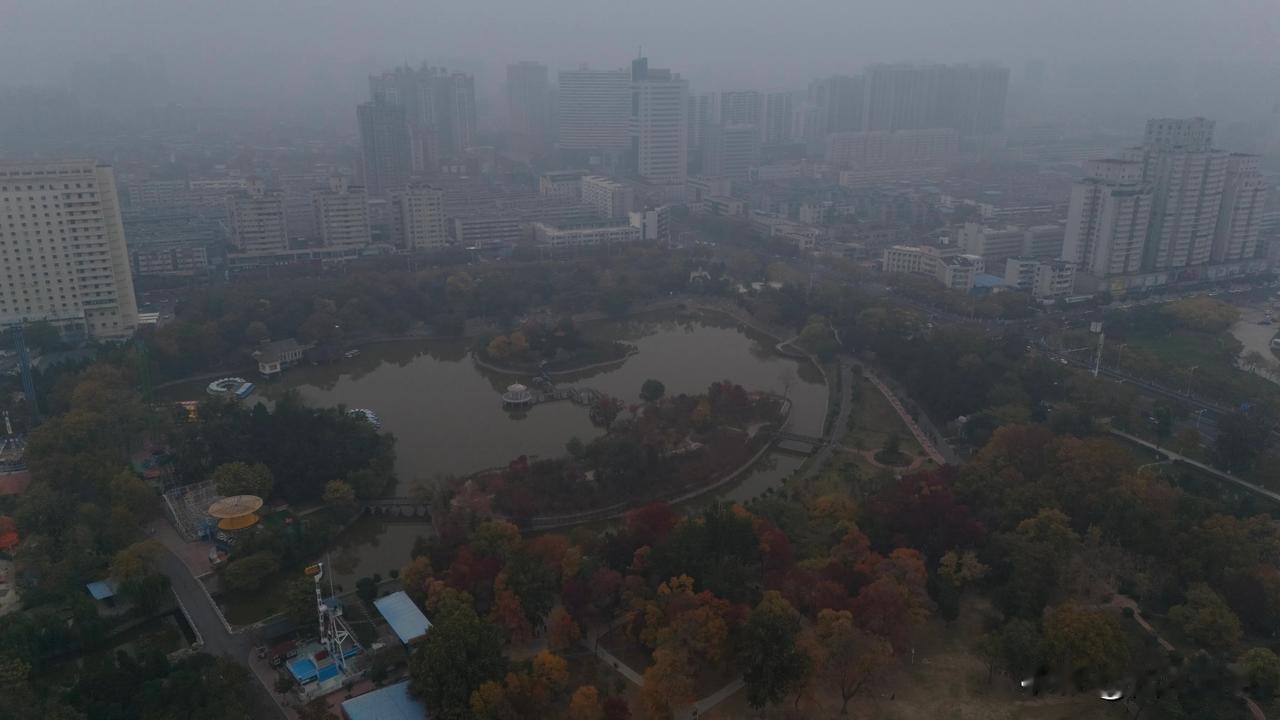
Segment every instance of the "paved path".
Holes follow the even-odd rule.
[[[872,371],[864,368],[865,376],[885,397],[909,429],[926,454],[939,465],[947,464],[947,459],[934,443],[929,435],[924,432],[920,425],[907,411],[893,391]]]
[[[1200,470],[1218,479],[1235,484],[1253,493],[1280,503],[1280,494],[1251,483],[1236,476],[1175,452],[1166,447],[1162,447],[1138,437],[1116,429],[1110,429],[1112,434],[1162,454],[1175,463],[1182,463]]]
[[[203,641],[203,652],[227,657],[247,667],[260,682],[249,684],[258,712],[255,716],[275,718],[289,717],[270,684],[274,682],[274,673],[266,678],[250,657],[254,652],[252,639],[243,633],[233,633],[218,610],[202,583],[194,577],[187,566],[179,556],[185,543],[166,521],[157,521],[151,524],[153,536],[164,550],[156,554],[155,561],[160,571],[169,577],[172,588]]]

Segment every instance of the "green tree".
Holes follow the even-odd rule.
[[[481,619],[469,603],[455,602],[439,608],[434,617],[436,622],[410,657],[411,693],[422,698],[433,717],[443,720],[465,720],[471,716],[470,701],[473,693],[485,682],[497,682],[506,674],[507,662],[503,654],[504,644],[502,631]]]
[[[341,480],[332,480],[325,484],[322,500],[325,504],[343,511],[349,512],[355,508],[356,500],[356,494],[352,486]]]
[[[315,581],[309,577],[299,577],[291,580],[285,585],[281,602],[281,611],[293,622],[301,626],[307,626],[315,621],[317,611],[315,593]]]
[[[155,540],[146,540],[131,545],[119,551],[113,556],[110,568],[111,575],[119,585],[119,591],[122,597],[136,605],[143,613],[148,615],[156,611],[167,598],[170,585],[169,578],[155,570],[155,555],[165,550]]]
[[[1248,650],[1239,656],[1234,669],[1244,680],[1251,695],[1259,699],[1266,700],[1275,696],[1280,687],[1280,658],[1271,649],[1258,647]]]
[[[1155,419],[1155,426],[1154,428],[1157,439],[1157,444],[1162,443],[1171,436],[1173,428],[1173,417],[1171,409],[1165,405],[1161,405],[1155,408],[1153,415]]]
[[[222,581],[229,591],[250,591],[258,589],[266,578],[278,572],[280,568],[280,559],[274,553],[264,550],[228,563],[222,571]]]
[[[776,703],[803,688],[809,677],[813,666],[812,658],[798,647],[797,641],[801,626],[801,615],[776,591],[767,591],[758,606],[751,611],[741,633],[737,663],[744,676],[749,704],[757,709]]]
[[[271,470],[266,465],[240,462],[229,462],[216,468],[211,477],[219,494],[226,496],[241,495],[255,495],[265,500],[270,497],[274,482]]]
[[[663,397],[665,393],[665,385],[661,382],[655,379],[646,379],[641,386],[640,395],[641,399],[647,403],[651,403],[655,402]]]
[[[1105,685],[1123,676],[1128,660],[1128,649],[1123,635],[1114,619],[1104,611],[1072,605],[1062,605],[1046,611],[1044,618],[1044,639],[1048,658],[1057,667],[1071,676],[1077,688],[1083,689]]]
[[[1205,647],[1217,649],[1229,647],[1239,640],[1241,633],[1240,621],[1222,597],[1204,583],[1197,583],[1188,589],[1185,603],[1172,607],[1169,612],[1170,619],[1180,627],[1188,636]]]

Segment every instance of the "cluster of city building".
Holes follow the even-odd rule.
[[[639,58],[623,69],[574,68],[552,74],[544,64],[525,61],[508,66],[501,117],[486,117],[472,75],[429,66],[401,67],[369,77],[368,100],[357,104],[351,148],[282,147],[244,161],[240,148],[219,148],[223,162],[181,178],[130,164],[119,172],[93,161],[0,162],[0,324],[48,319],[95,336],[126,336],[137,322],[132,277],[248,272],[294,263],[338,263],[369,255],[413,255],[450,249],[497,255],[523,246],[544,253],[639,242],[684,243],[691,227],[682,218],[687,212],[812,253],[850,258],[890,273],[918,273],[960,291],[1023,291],[1045,299],[1109,291],[1116,294],[1170,283],[1223,279],[1269,271],[1269,239],[1280,233],[1280,197],[1259,168],[1259,157],[1214,149],[1212,120],[1152,120],[1141,147],[1094,133],[1067,138],[1061,128],[1027,123],[1006,128],[1009,71],[1001,67],[960,65],[874,65],[860,74],[821,77],[802,91],[739,90],[696,94],[682,75]]]

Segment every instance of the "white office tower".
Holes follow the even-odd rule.
[[[556,101],[558,128],[557,147],[566,150],[613,152],[625,151],[630,145],[629,125],[631,116],[631,75],[625,70],[593,70],[583,67],[577,70],[559,72]]]
[[[391,214],[393,242],[397,247],[408,250],[438,250],[444,248],[448,241],[448,226],[444,208],[444,190],[427,186],[415,186],[391,194]]]
[[[648,184],[671,188],[670,195],[674,198],[682,197],[687,170],[687,125],[686,106],[688,90],[687,83],[677,74],[669,70],[649,68],[647,58],[638,58],[632,62],[632,104],[631,133],[637,173]]]
[[[0,268],[4,272],[0,289],[0,324],[47,321],[68,330],[83,330],[92,338],[127,338],[137,326],[137,309],[114,175],[110,167],[91,160],[64,160],[56,161],[0,161]]]
[[[326,247],[359,249],[371,243],[368,197],[363,187],[349,186],[345,177],[335,175],[330,178],[328,190],[316,192],[314,199],[317,226],[322,245]]]
[[[228,196],[227,202],[232,245],[241,253],[261,254],[284,251],[288,248],[288,237],[285,201],[283,192],[268,190],[261,177],[249,177],[243,190]]]
[[[1228,158],[1224,188],[1211,259],[1216,262],[1249,259],[1257,255],[1260,224],[1267,197],[1267,187],[1259,172],[1259,156],[1247,154],[1231,154]]]
[[[793,109],[792,94],[785,92],[773,92],[765,95],[764,108],[760,130],[761,142],[765,145],[778,145],[787,143],[792,140]]]
[[[703,173],[709,176],[743,180],[747,179],[751,167],[759,162],[759,135],[754,125],[716,125],[712,127],[703,150]]]
[[[1202,118],[1149,120],[1143,148],[1126,151],[1126,159],[1134,159],[1141,155],[1145,161],[1144,180],[1153,187],[1153,210],[1144,266],[1155,270],[1179,268],[1207,263],[1211,256],[1229,159],[1226,152],[1212,149],[1213,122]]]
[[[1152,191],[1143,181],[1143,163],[1116,159],[1090,161],[1085,166],[1086,178],[1073,184],[1061,258],[1098,277],[1137,272],[1141,268],[1152,205]]]

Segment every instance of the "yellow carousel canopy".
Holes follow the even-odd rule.
[[[260,497],[252,495],[237,495],[222,498],[211,505],[207,511],[210,516],[221,519],[230,519],[253,514],[262,507],[263,501]]]

